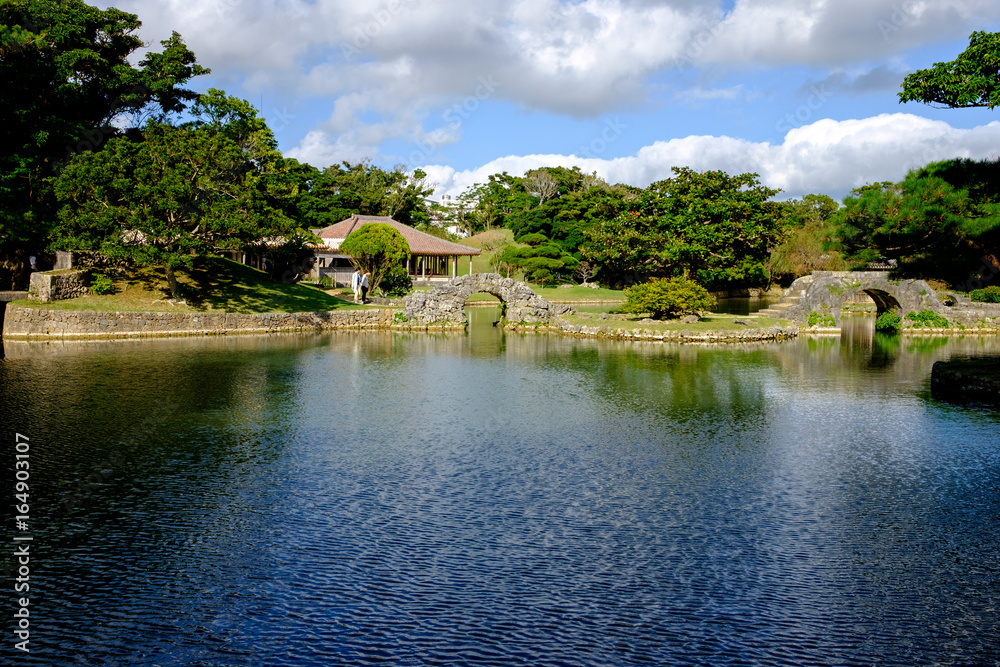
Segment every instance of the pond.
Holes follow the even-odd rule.
[[[929,397],[929,374],[933,361],[975,354],[1000,355],[997,338],[888,338],[873,335],[870,318],[846,318],[844,336],[805,337],[781,343],[726,346],[685,346],[511,334],[492,326],[495,311],[476,308],[469,334],[332,333],[316,335],[75,343],[5,342],[0,371],[6,486],[14,480],[15,432],[30,439],[30,522],[4,550],[5,586],[14,587],[14,545],[30,544],[30,654],[14,649],[14,597],[6,597],[7,651],[21,664],[238,665],[993,665],[1000,657],[1000,414],[987,408],[942,404]]]

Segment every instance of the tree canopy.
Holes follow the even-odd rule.
[[[409,174],[401,164],[390,170],[385,170],[367,161],[354,164],[345,161],[322,170],[290,160],[290,169],[298,184],[297,210],[303,221],[312,227],[321,228],[343,220],[354,214],[390,217],[405,224],[419,228],[428,226],[430,220],[424,199],[433,192],[426,184],[426,174],[419,169]]]
[[[112,138],[134,131],[150,119],[162,120],[181,111],[198,96],[183,87],[190,78],[210,71],[200,66],[177,32],[161,43],[161,50],[148,52],[134,67],[128,57],[144,45],[137,34],[141,24],[136,16],[113,8],[102,10],[78,0],[6,0],[0,7],[0,97],[0,260],[44,248],[50,223],[55,218],[48,180],[72,155],[101,148]]]
[[[1000,102],[1000,33],[977,31],[970,36],[970,44],[954,61],[935,63],[932,68],[919,70],[906,76],[902,84],[902,90],[898,94],[900,103],[915,101],[945,108],[961,108],[984,107],[993,110]]]
[[[957,284],[965,282],[978,271],[983,261],[1000,270],[995,251],[1000,241],[1000,200],[997,183],[1000,176],[1000,162],[958,159],[934,163],[908,173],[904,181],[872,184],[854,190],[837,216],[841,236],[849,258],[860,264],[880,257],[898,260],[903,273],[939,277]]]
[[[605,279],[636,281],[647,277],[685,275],[707,286],[750,286],[767,284],[769,279],[766,264],[771,249],[779,244],[784,234],[782,205],[768,200],[779,191],[760,185],[757,174],[749,173],[732,176],[720,171],[696,172],[688,168],[673,167],[673,178],[653,183],[617,217],[603,221],[588,229],[584,257],[600,265]]]
[[[373,292],[385,276],[396,266],[409,259],[411,251],[405,238],[392,226],[381,223],[368,223],[353,231],[345,238],[340,247],[340,251],[349,256],[353,265],[365,272],[369,272],[369,287]]]
[[[297,224],[283,212],[284,201],[294,195],[294,187],[270,130],[248,103],[213,89],[194,104],[194,120],[179,127],[150,121],[139,138],[119,137],[110,140],[102,150],[82,153],[71,160],[53,184],[61,205],[54,246],[89,254],[93,262],[166,266],[174,296],[178,293],[172,270],[190,264],[192,255],[221,250],[239,250],[267,239],[274,244],[295,233]]]

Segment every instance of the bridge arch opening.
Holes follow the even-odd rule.
[[[895,296],[883,290],[874,288],[868,288],[860,291],[868,295],[876,305],[876,316],[881,315],[886,312],[897,312],[902,310],[902,306]]]

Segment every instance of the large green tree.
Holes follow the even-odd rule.
[[[110,139],[135,130],[151,118],[159,120],[183,110],[197,95],[183,87],[191,77],[207,73],[176,33],[162,43],[160,52],[150,51],[134,66],[128,58],[145,45],[137,35],[141,24],[136,16],[113,8],[102,10],[78,0],[4,0],[0,5],[0,101],[0,284],[23,281],[18,268],[31,250],[37,253],[45,247],[50,224],[54,217],[49,179],[74,154],[101,149]]]
[[[672,178],[653,183],[620,215],[588,229],[588,240],[583,250],[584,257],[600,266],[605,282],[636,282],[651,276],[685,275],[709,287],[760,286],[769,281],[766,263],[771,250],[781,242],[785,231],[783,206],[770,200],[779,191],[761,185],[757,174],[749,173],[732,176],[720,171],[697,172],[689,168],[674,167]]]
[[[237,250],[296,236],[296,223],[284,213],[285,201],[294,195],[294,187],[272,133],[248,103],[213,89],[192,107],[195,120],[178,128],[158,122],[148,122],[140,138],[122,137],[111,139],[103,150],[83,153],[71,159],[54,183],[57,197],[62,204],[55,233],[55,246],[88,254],[92,262],[137,266],[164,265],[175,297],[179,295],[174,269],[190,265],[193,256],[220,250]]]
[[[773,250],[768,261],[768,269],[773,279],[788,282],[814,271],[831,270],[843,270],[847,268],[840,244],[837,225],[834,218],[839,206],[837,202],[827,195],[809,194],[800,199],[794,199],[783,203],[786,214],[786,236],[784,241]]]
[[[977,31],[970,36],[970,44],[954,61],[935,63],[932,68],[915,71],[905,77],[898,95],[900,103],[915,101],[945,108],[963,108],[984,107],[992,109],[1000,104],[1000,33]]]
[[[411,255],[409,245],[403,236],[390,225],[378,223],[368,223],[350,233],[340,246],[340,251],[347,255],[354,266],[369,274],[369,288],[373,293],[385,276],[395,267],[408,260]]]
[[[983,263],[1000,269],[995,253],[1000,240],[1000,161],[979,162],[961,159],[934,163],[910,172],[903,181],[872,184],[855,190],[844,201],[844,207],[836,214],[844,246],[850,259],[859,264],[881,257],[897,260],[904,274],[945,279],[960,286],[979,273]]]
[[[387,216],[408,225],[420,228],[430,223],[425,199],[434,191],[426,185],[426,173],[418,169],[409,174],[401,165],[387,171],[365,160],[354,165],[346,161],[338,165],[333,165],[321,171],[311,166],[292,162],[292,169],[299,184],[298,209],[303,220],[312,227],[321,228],[343,220],[353,214]]]

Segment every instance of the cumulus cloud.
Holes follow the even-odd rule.
[[[623,183],[643,187],[655,181],[670,177],[672,166],[687,166],[700,171],[714,169],[734,173],[757,172],[766,186],[782,189],[781,198],[799,197],[811,193],[821,193],[840,199],[852,189],[868,183],[901,180],[907,171],[933,161],[961,157],[980,159],[997,157],[1000,140],[1000,121],[970,129],[957,129],[944,122],[930,120],[907,114],[884,114],[872,118],[840,121],[826,119],[788,131],[780,145],[721,136],[694,136],[658,142],[640,149],[635,155],[607,160],[559,155],[506,156],[471,170],[457,171],[445,165],[423,165],[438,193],[456,195],[474,183],[485,182],[490,174],[506,171],[519,176],[529,169],[545,166],[579,166],[585,173],[595,172],[610,183]]]
[[[262,91],[293,106],[324,104],[328,112],[311,127],[302,129],[294,154],[345,158],[354,154],[377,158],[385,141],[444,142],[460,140],[460,133],[446,126],[426,127],[441,110],[476,93],[484,77],[498,83],[490,98],[528,112],[537,111],[580,119],[646,108],[665,99],[658,76],[691,66],[736,73],[747,68],[806,64],[828,70],[822,74],[847,92],[880,89],[889,85],[887,73],[870,67],[870,63],[919,44],[963,38],[989,21],[1000,21],[1000,4],[991,0],[738,0],[727,13],[721,0],[476,0],[253,0],[117,0],[116,7],[137,13],[144,24],[142,37],[153,44],[178,30],[203,64],[213,69],[212,83],[254,100]],[[683,96],[701,105],[756,94],[729,81],[723,88],[701,82]],[[836,74],[868,67],[869,74]]]

